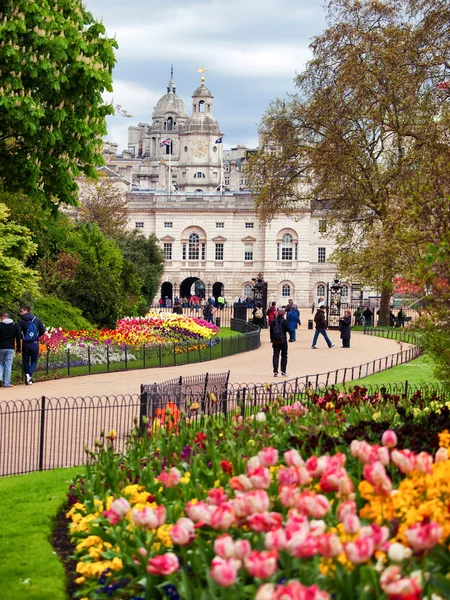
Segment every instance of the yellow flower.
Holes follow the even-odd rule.
[[[444,431],[439,434],[438,433],[439,439],[439,446],[441,447],[450,448],[450,433],[448,430],[444,430]]]
[[[191,476],[190,472],[186,472],[182,478],[180,479],[180,483],[186,484],[190,482],[190,478]]]
[[[76,582],[79,586],[80,585],[86,581],[84,580],[86,580],[84,576],[80,576],[82,577],[79,577],[75,579],[75,584]]]

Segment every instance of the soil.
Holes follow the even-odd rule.
[[[55,525],[52,537],[52,544],[56,552],[60,558],[65,570],[67,586],[66,587],[69,600],[75,600],[75,593],[79,587],[74,581],[77,577],[76,570],[76,560],[72,557],[76,548],[71,542],[69,538],[68,521],[66,517],[66,513],[70,507],[64,506],[58,514],[55,520]]]

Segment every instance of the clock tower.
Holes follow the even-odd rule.
[[[212,114],[212,103],[213,97],[210,91],[205,85],[204,69],[199,69],[202,73],[201,84],[193,93],[192,114],[185,122],[180,132],[180,156],[178,164],[178,171],[177,184],[179,192],[212,192],[220,189],[223,164],[222,153],[222,134],[218,123]]]

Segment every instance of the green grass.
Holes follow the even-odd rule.
[[[68,483],[80,469],[72,468],[0,478],[0,583],[2,600],[67,600],[65,588],[65,573],[59,558],[54,551],[50,541],[53,525],[53,521],[64,502],[68,487]]]
[[[412,385],[435,384],[440,383],[433,377],[434,364],[426,354],[422,356],[408,363],[401,365],[392,368],[359,380],[354,380],[346,385],[375,385],[406,382]]]

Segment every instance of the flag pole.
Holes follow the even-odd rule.
[[[222,197],[223,191],[223,139],[222,142],[220,145],[220,194]]]
[[[168,185],[169,197],[171,194],[171,162],[172,144],[172,140],[170,140],[169,147],[169,157],[168,174],[169,178]]]

